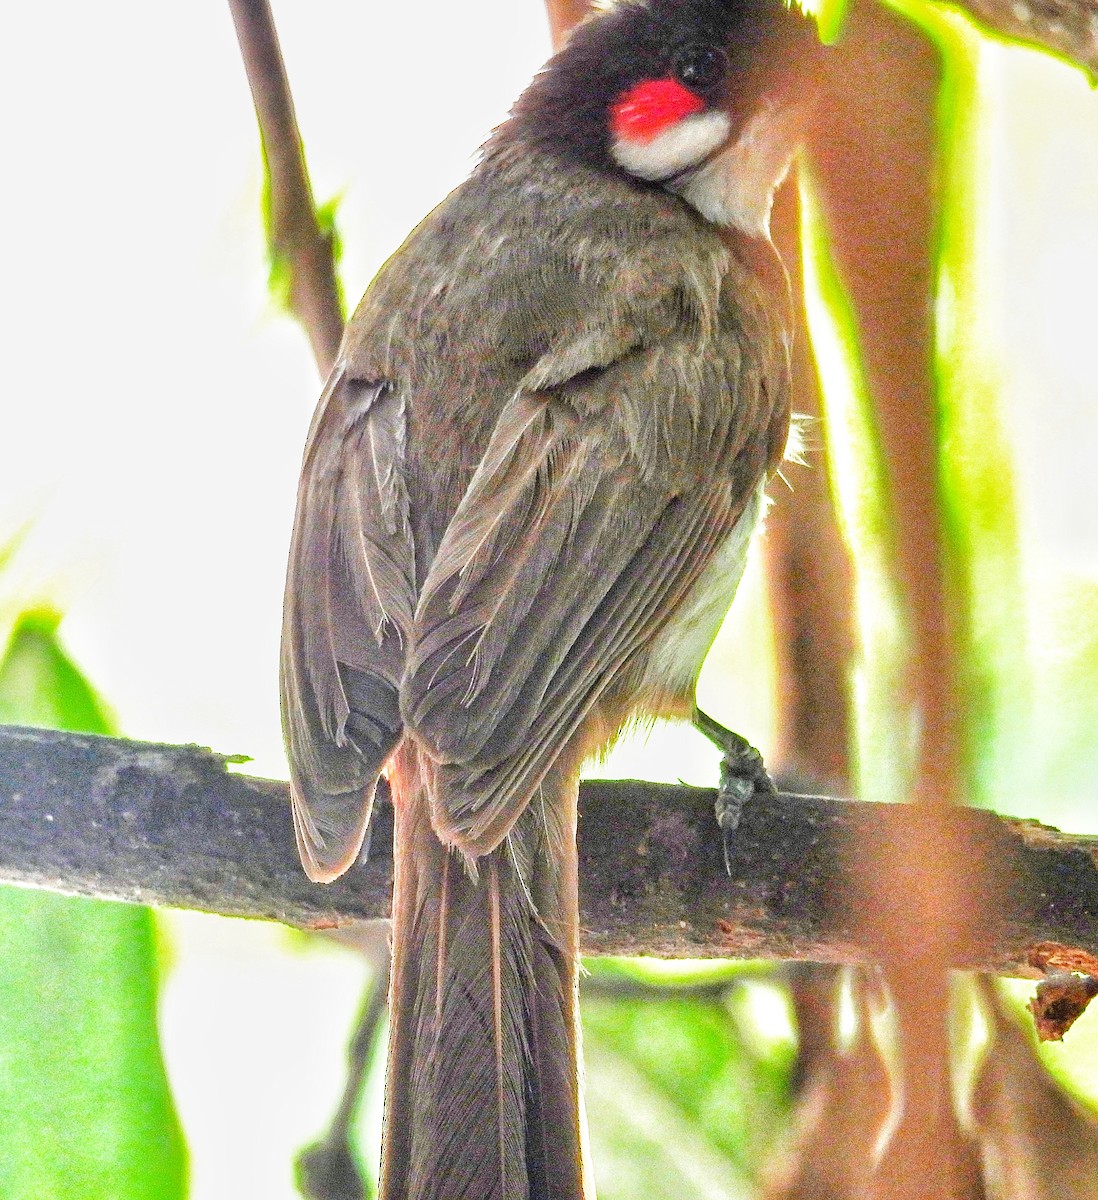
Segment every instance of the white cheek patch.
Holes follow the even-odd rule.
[[[628,172],[641,179],[652,181],[666,179],[700,163],[723,143],[729,134],[730,120],[724,112],[712,110],[686,116],[647,141],[618,137],[613,142],[611,152],[616,161]]]
[[[754,115],[734,142],[673,188],[705,218],[718,226],[735,227],[752,236],[769,237],[769,218],[775,191],[786,175],[800,139],[802,113],[796,106],[769,107]]]

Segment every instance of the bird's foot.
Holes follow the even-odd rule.
[[[744,804],[755,794],[776,794],[776,789],[765,767],[761,753],[742,736],[726,728],[696,707],[692,719],[694,726],[721,750],[720,782],[715,807],[717,822],[722,834],[725,869],[731,876],[731,851],[734,837],[740,821]]]

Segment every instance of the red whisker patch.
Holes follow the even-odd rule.
[[[649,142],[665,130],[685,117],[703,110],[706,102],[674,79],[665,78],[644,81],[636,85],[620,97],[611,109],[611,129],[615,138],[644,143]]]

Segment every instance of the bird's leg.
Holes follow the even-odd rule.
[[[776,789],[765,767],[761,753],[742,736],[726,728],[695,706],[692,716],[693,725],[721,750],[720,782],[715,807],[717,821],[722,834],[725,868],[731,875],[731,846],[746,801],[756,794],[776,794]]]

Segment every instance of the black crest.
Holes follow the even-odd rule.
[[[739,111],[745,119],[754,113],[761,95],[773,89],[790,66],[789,46],[816,41],[814,23],[797,9],[791,9],[781,0],[620,0],[613,8],[599,13],[578,25],[566,47],[550,60],[518,100],[501,134],[596,165],[610,165],[608,114],[615,101],[642,80],[668,77],[684,54],[707,46],[728,54],[729,71],[714,84],[698,90],[709,106],[726,108],[735,121]]]

